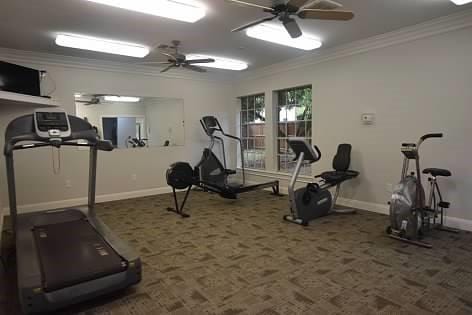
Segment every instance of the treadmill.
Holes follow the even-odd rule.
[[[137,254],[117,237],[96,215],[94,210],[95,200],[97,157],[98,151],[112,151],[113,147],[110,142],[100,140],[91,125],[83,119],[69,115],[61,109],[37,109],[34,113],[16,118],[6,127],[4,152],[6,163],[10,211],[16,246],[17,276],[19,299],[22,310],[25,314],[49,312],[137,284],[141,279],[141,262]],[[49,146],[58,148],[65,146],[88,147],[90,151],[89,156],[89,175],[88,206],[84,208],[57,209],[31,213],[18,214],[16,196],[13,152],[19,150],[26,150]]]

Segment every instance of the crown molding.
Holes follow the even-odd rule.
[[[12,49],[0,47],[0,59],[10,62],[22,63],[40,65],[59,66],[59,67],[80,69],[131,74],[158,77],[166,79],[174,79],[225,83],[229,84],[236,78],[231,74],[227,74],[220,72],[212,72],[200,74],[195,74],[188,71],[182,71],[165,73],[161,73],[159,68],[148,66],[135,65],[126,63],[114,62],[92,59],[46,53]]]
[[[252,80],[311,66],[321,63],[370,51],[416,40],[453,31],[458,30],[472,26],[472,10],[470,9],[428,21],[418,24],[402,28],[391,32],[352,42],[347,44],[325,49],[320,49],[314,53],[303,56],[249,71],[243,73],[238,76],[239,80]]]

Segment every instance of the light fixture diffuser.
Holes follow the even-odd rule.
[[[108,95],[103,97],[105,101],[114,102],[138,102],[140,101],[140,97],[122,96]]]
[[[240,71],[248,68],[248,63],[238,60],[220,57],[200,54],[190,54],[185,56],[187,60],[200,59],[206,59],[210,58],[216,61],[211,63],[206,63],[196,64],[194,65],[205,67],[216,68],[220,69]]]
[[[149,54],[149,48],[138,44],[122,42],[113,40],[70,34],[58,34],[55,41],[57,45],[65,47],[88,50],[133,57],[142,58]]]
[[[472,0],[451,0],[454,4],[459,5],[464,5],[468,3],[471,3],[472,1]]]
[[[206,8],[199,2],[192,0],[87,0],[94,2],[120,8],[124,9],[153,15],[185,22],[193,23],[203,18],[206,14]]]
[[[247,36],[258,39],[282,45],[300,49],[305,50],[313,50],[318,48],[322,46],[322,42],[318,38],[308,35],[304,34],[297,38],[291,38],[287,31],[283,27],[279,27],[271,24],[263,23],[250,28],[246,30]]]

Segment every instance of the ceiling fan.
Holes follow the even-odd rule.
[[[162,44],[157,47],[160,54],[166,56],[169,60],[162,62],[143,62],[138,64],[145,65],[169,65],[159,72],[163,73],[168,71],[172,68],[177,68],[182,67],[189,70],[200,72],[206,72],[206,70],[198,66],[198,64],[215,62],[215,60],[210,58],[204,59],[199,59],[187,60],[184,54],[179,53],[179,47],[181,42],[177,40],[173,40],[171,45]]]
[[[296,16],[302,19],[308,19],[331,20],[344,21],[352,19],[354,15],[352,11],[339,10],[342,6],[342,5],[331,0],[278,0],[274,1],[274,6],[270,7],[238,0],[225,0],[228,2],[248,7],[258,8],[273,15],[249,23],[232,30],[232,32],[238,32],[259,24],[273,20],[277,18],[281,21],[283,25],[292,38],[296,38],[301,36],[302,32],[296,21],[292,16]]]

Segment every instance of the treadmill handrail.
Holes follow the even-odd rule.
[[[95,143],[90,143],[68,142],[63,142],[58,146],[65,146],[86,147],[97,147],[98,150],[105,151],[112,151],[113,147],[109,141],[105,140],[106,141],[100,140]],[[6,148],[4,154],[7,155],[11,154],[13,151],[20,150],[50,146],[56,146],[48,142],[35,142],[33,143],[28,143],[17,145],[11,145]],[[80,139],[77,141],[84,140],[86,139]]]

